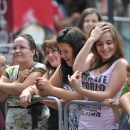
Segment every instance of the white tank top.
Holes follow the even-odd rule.
[[[104,106],[99,106],[87,105],[83,105],[81,111],[81,113],[79,121],[79,125],[78,129],[81,130],[111,130],[116,129],[118,128],[118,124],[115,121],[115,119],[111,108]],[[83,76],[83,82],[82,80],[83,87],[89,90],[98,91],[105,91],[105,89],[106,89],[111,75],[114,67],[117,62],[122,59],[120,59],[116,61],[109,67],[109,69],[100,75],[99,74],[96,78],[94,75],[94,71],[90,71],[85,73]],[[112,98],[117,99],[118,99],[120,95],[122,89]],[[93,101],[92,100],[85,97],[85,100],[89,101]],[[114,85],[113,86],[114,88]],[[122,87],[123,89],[123,86]]]

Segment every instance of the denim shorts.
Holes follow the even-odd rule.
[[[125,113],[123,113],[120,119],[119,127],[118,130],[130,130],[130,126],[128,124],[128,115]]]

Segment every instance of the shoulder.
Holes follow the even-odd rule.
[[[4,70],[6,71],[15,69],[19,69],[19,65],[14,65],[16,66],[9,66],[9,67]]]
[[[33,72],[40,72],[45,73],[46,71],[46,66],[44,64],[37,62],[31,69],[30,71]]]
[[[19,65],[14,65],[16,66],[9,66],[9,67],[5,69],[4,73],[10,73],[10,74],[14,72],[15,70],[15,72],[19,70]]]
[[[10,79],[11,77],[15,77],[18,73],[19,69],[19,65],[14,65],[16,66],[9,66],[8,69],[7,67],[3,73],[4,76]]]
[[[122,58],[116,61],[116,66],[115,64],[116,68],[118,66],[127,66],[128,64],[127,60]]]
[[[46,69],[46,66],[42,63],[37,62],[34,66],[34,68],[41,68]]]
[[[127,72],[126,71],[126,67],[128,64],[127,60],[126,60],[122,58],[116,61],[115,62],[114,70],[121,71]]]

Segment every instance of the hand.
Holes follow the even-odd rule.
[[[30,89],[32,88],[27,88],[23,90],[21,95],[20,96],[20,105],[25,108],[31,103],[31,98],[32,94],[31,96],[31,90]]]
[[[111,105],[113,104],[111,103],[116,103],[116,100],[112,99],[108,99],[110,98],[106,99],[105,100],[104,102],[106,106],[111,107],[113,107]],[[119,102],[118,100],[117,102]]]
[[[72,20],[78,19],[80,16],[80,14],[76,12],[71,15]]]
[[[22,71],[19,71],[19,73],[17,82],[21,82],[20,83],[24,81],[26,77],[30,74],[30,70],[26,69]]]
[[[81,93],[79,92],[83,89],[82,86],[82,73],[78,71],[76,71],[72,76],[68,75],[68,79],[71,87],[75,89],[76,92]]]
[[[94,43],[95,42],[100,38],[102,34],[108,31],[109,31],[109,26],[106,25],[106,23],[99,23],[101,22],[97,23],[97,24],[93,30],[91,32],[90,38],[94,39]]]
[[[38,91],[38,95],[42,97],[44,96],[48,96],[49,94],[45,91],[41,89],[39,90]]]
[[[38,77],[40,78],[36,78],[36,80],[34,82],[39,92],[40,91],[45,91],[49,93],[51,92],[52,88],[53,87],[47,79],[42,77]]]

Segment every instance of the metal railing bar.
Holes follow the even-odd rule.
[[[45,100],[54,100],[56,102],[58,109],[58,113],[59,119],[58,117],[59,125],[58,123],[59,127],[59,130],[63,130],[63,122],[62,118],[63,120],[62,115],[62,106],[60,101],[57,97],[51,96],[41,97],[37,95],[35,95],[31,97],[33,98],[31,99]],[[11,96],[9,97],[17,98],[20,96]]]
[[[72,104],[81,104],[94,105],[103,106],[106,104],[103,102],[92,101],[78,100],[73,100],[68,102],[67,102],[64,108],[64,130],[68,130],[68,116],[69,106]],[[111,106],[115,106],[115,103],[112,103]]]
[[[123,22],[130,22],[130,18],[128,17],[121,17],[115,16],[113,17],[114,21]],[[108,20],[108,16],[101,16],[103,20]]]

